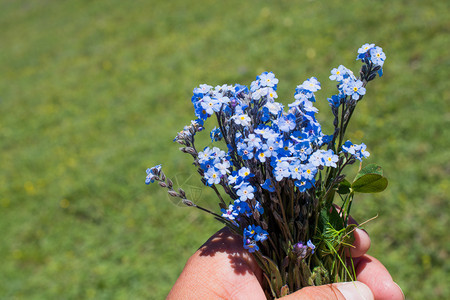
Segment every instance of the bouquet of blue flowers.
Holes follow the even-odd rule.
[[[366,43],[358,51],[357,60],[361,60],[362,66],[357,77],[343,65],[333,69],[329,78],[337,83],[338,92],[328,99],[334,119],[334,132],[328,136],[323,133],[315,115],[318,111],[313,105],[316,93],[322,86],[314,76],[295,88],[294,101],[285,109],[282,104],[276,101],[278,80],[272,72],[265,72],[255,78],[249,87],[239,84],[214,87],[204,84],[194,89],[191,100],[195,110],[196,120],[179,132],[174,140],[182,146],[180,150],[191,155],[203,183],[214,190],[219,200],[220,212],[215,212],[194,203],[181,188],[175,189],[172,181],[166,177],[160,165],[147,169],[146,183],[158,182],[161,187],[167,188],[170,196],[180,198],[184,204],[207,212],[243,238],[243,247],[252,253],[264,273],[266,294],[268,298],[281,297],[304,287],[343,281],[355,280],[355,271],[351,260],[345,259],[352,244],[352,233],[358,225],[350,223],[349,217],[354,195],[358,192],[367,193],[380,192],[387,187],[387,179],[383,176],[381,167],[371,163],[363,168],[361,162],[358,173],[352,181],[347,180],[343,172],[344,168],[369,156],[365,143],[355,144],[345,138],[346,129],[357,105],[366,93],[366,84],[381,75],[385,57],[381,47]],[[210,132],[212,143],[222,143],[223,147],[213,146],[199,149],[195,144],[195,135],[204,129],[204,123],[214,115],[217,119],[216,127]]]

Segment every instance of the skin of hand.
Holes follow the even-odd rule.
[[[266,299],[261,284],[263,280],[262,271],[252,257],[242,246],[242,238],[231,233],[228,229],[224,228],[212,236],[187,262],[181,274],[166,299]],[[351,251],[357,274],[357,281],[353,282],[338,283],[320,286],[307,287],[281,298],[285,300],[327,299],[331,300],[352,299],[388,299],[393,300],[405,298],[399,286],[395,283],[386,268],[376,259],[366,254],[370,246],[370,239],[365,231],[358,229],[354,233],[355,240]]]

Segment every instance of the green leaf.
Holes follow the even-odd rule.
[[[343,227],[343,222],[342,218],[337,210],[333,205],[329,216],[329,222],[333,228],[337,231],[341,230]]]
[[[264,264],[265,262],[267,269],[271,272],[268,274],[270,277],[270,284],[272,289],[276,291],[281,291],[283,284],[280,272],[275,262],[274,262],[269,258],[265,256],[262,255],[262,257],[265,261]],[[276,296],[280,297],[279,295]]]
[[[351,187],[355,192],[366,193],[376,193],[385,190],[388,184],[388,180],[386,178],[379,174],[364,174],[366,175],[359,176],[353,183]]]
[[[337,193],[340,194],[348,194],[350,193],[351,183],[348,181],[344,179],[339,185],[337,189]]]
[[[343,222],[342,218],[339,214],[339,213],[334,206],[330,206],[332,207],[328,210],[325,208],[322,209],[319,218],[319,229],[322,234],[330,230],[327,229],[332,229],[333,232],[341,230],[343,227]]]
[[[334,197],[336,191],[333,189],[329,191],[326,196],[325,203],[325,207],[330,207],[333,201]]]
[[[319,266],[315,267],[311,276],[311,280],[312,278],[314,281],[314,285],[319,286],[325,284],[331,283],[330,280],[329,276],[329,272],[322,266]]]
[[[353,182],[354,182],[358,179],[364,175],[369,174],[377,174],[382,176],[383,174],[382,167],[376,164],[369,164],[360,170],[356,176]]]

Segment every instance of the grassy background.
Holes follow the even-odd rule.
[[[326,99],[333,91],[333,83],[327,79],[332,68],[343,64],[357,72],[356,51],[363,43],[372,42],[383,47],[388,57],[384,76],[369,86],[366,99],[359,107],[349,132],[354,142],[364,141],[372,154],[369,161],[381,164],[390,180],[390,187],[381,195],[358,197],[354,212],[357,219],[365,220],[379,213],[379,218],[365,226],[374,241],[370,252],[386,265],[409,299],[450,299],[448,221],[450,185],[449,92],[446,88],[450,66],[448,54],[450,23],[447,17],[449,1],[291,1],[136,1],[105,0],[43,1],[23,1],[3,0],[0,4],[0,227],[0,299],[163,299],[182,270],[186,260],[220,225],[208,216],[173,204],[161,189],[144,186],[145,169],[159,163],[202,204],[215,208],[215,197],[188,176],[193,170],[189,156],[179,153],[171,138],[194,117],[190,101],[192,89],[199,84],[250,83],[261,71],[272,70],[280,80],[279,99],[286,104],[292,102],[293,88],[305,79],[316,75],[324,89],[317,94],[320,120],[330,128]]]

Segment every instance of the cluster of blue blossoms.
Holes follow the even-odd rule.
[[[315,77],[311,77],[295,88],[294,102],[286,106],[276,101],[278,80],[272,72],[264,72],[253,81],[249,87],[237,84],[233,86],[225,85],[213,87],[205,83],[194,89],[192,99],[197,119],[179,133],[175,140],[181,144],[190,146],[196,132],[203,130],[203,123],[212,116],[217,116],[218,128],[213,129],[210,134],[212,142],[224,141],[227,147],[226,151],[216,147],[207,147],[197,153],[194,147],[186,147],[185,151],[193,156],[203,178],[203,182],[209,186],[221,185],[233,201],[221,210],[222,217],[243,230],[244,247],[251,252],[260,250],[256,242],[262,242],[268,238],[268,232],[258,225],[253,224],[252,220],[259,220],[264,211],[270,207],[267,202],[273,196],[278,196],[283,185],[293,183],[297,193],[313,193],[321,170],[325,168],[337,168],[340,163],[340,154],[347,159],[361,159],[370,156],[364,144],[354,144],[349,141],[343,143],[339,149],[334,148],[335,136],[322,134],[321,126],[315,116],[318,111],[313,105],[316,100],[314,93],[321,89],[321,84]],[[336,81],[339,92],[328,99],[330,106],[336,110],[340,105],[358,102],[366,93],[364,80],[357,79],[350,70],[341,65],[332,70],[330,79]],[[371,44],[365,44],[359,49],[357,58],[372,66],[379,66],[377,74],[382,75],[381,68],[384,62],[385,56],[381,48]],[[147,170],[147,184],[153,181],[160,171],[160,165]],[[297,244],[297,251],[313,251],[314,246],[309,240],[307,245]]]

